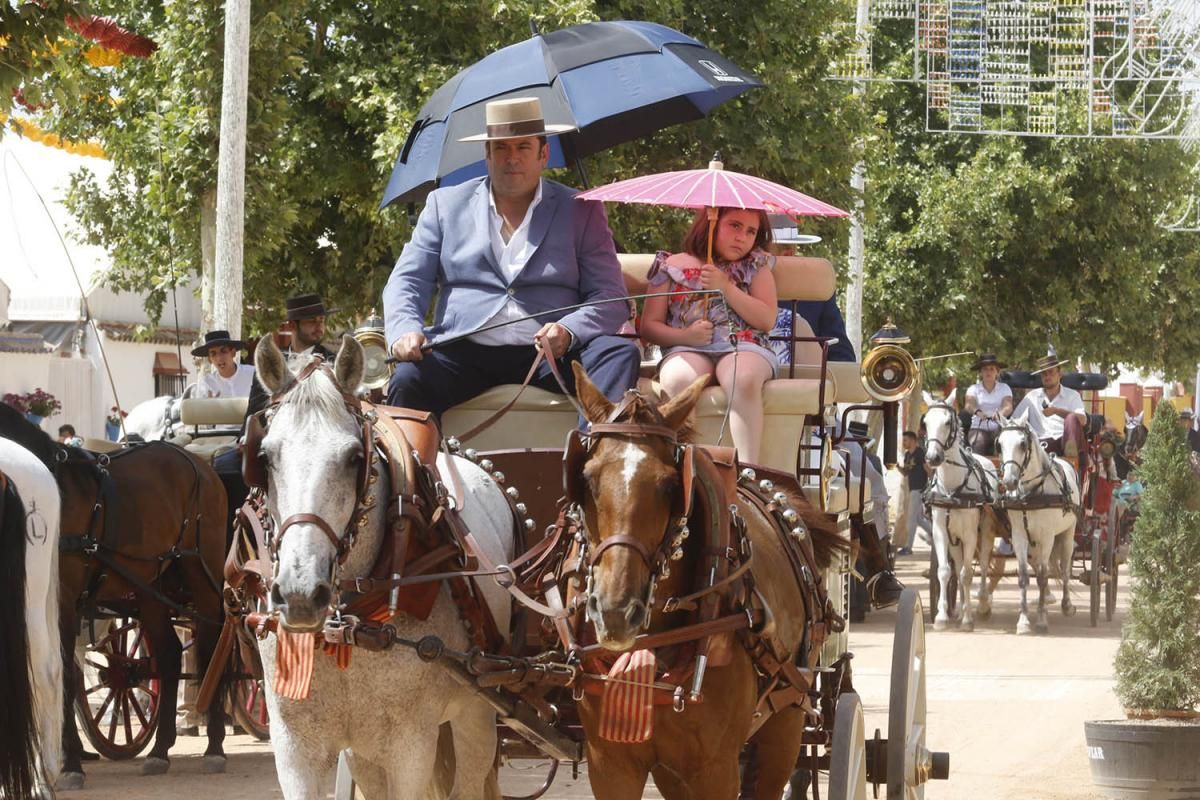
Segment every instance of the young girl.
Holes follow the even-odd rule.
[[[720,208],[713,243],[714,264],[705,264],[709,224],[706,211],[699,212],[679,254],[659,252],[649,274],[650,291],[657,294],[645,302],[641,332],[642,338],[663,348],[664,354],[659,377],[665,392],[672,397],[701,376],[714,375],[729,399],[731,437],[742,461],[757,464],[763,424],[762,385],[773,376],[778,362],[766,336],[776,321],[777,292],[771,271],[775,259],[765,251],[772,233],[764,211]],[[719,289],[721,297],[678,294],[680,290]],[[737,340],[736,355],[730,339],[730,328]]]

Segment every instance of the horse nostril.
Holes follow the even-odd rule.
[[[286,604],[278,584],[276,582],[271,589],[271,598],[273,606],[277,608],[280,607],[287,605]]]
[[[626,619],[630,629],[637,631],[642,628],[646,621],[647,615],[647,611],[645,603],[640,600],[632,600],[626,612]]]
[[[312,597],[314,608],[319,609],[324,608],[330,605],[332,598],[332,590],[328,583],[322,581],[314,591]]]

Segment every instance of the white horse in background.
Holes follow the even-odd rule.
[[[973,631],[975,617],[971,597],[975,560],[980,563],[982,570],[978,600],[978,617],[986,620],[991,614],[991,589],[987,574],[999,522],[991,505],[999,495],[997,471],[988,458],[974,453],[962,444],[958,414],[953,408],[943,403],[936,403],[927,410],[925,421],[927,431],[926,458],[929,465],[936,468],[932,491],[937,495],[957,501],[963,505],[947,506],[934,502],[932,512],[933,544],[938,560],[937,576],[942,588],[934,621],[934,630],[944,630],[950,622],[948,590],[952,569],[957,569],[960,628],[965,631]]]
[[[998,448],[1002,457],[1001,481],[1012,530],[1012,543],[1018,562],[1020,605],[1017,634],[1028,634],[1032,630],[1027,611],[1027,590],[1031,558],[1035,565],[1039,590],[1038,610],[1035,625],[1040,633],[1048,630],[1046,603],[1051,566],[1057,569],[1063,585],[1062,612],[1069,617],[1075,613],[1069,594],[1074,538],[1081,498],[1077,475],[1070,462],[1046,452],[1029,426],[1026,412],[1002,424],[998,439]],[[1055,503],[1054,497],[1062,498],[1062,503]]]
[[[60,494],[55,478],[35,455],[8,439],[0,438],[0,681],[4,694],[0,731],[0,798],[49,798],[62,765],[63,669],[58,631],[58,577],[60,521]]]
[[[144,441],[155,441],[159,440],[170,441],[183,432],[184,428],[180,419],[181,409],[181,399],[170,395],[163,395],[144,401],[133,408],[124,419],[123,426],[126,439],[137,436]],[[195,385],[188,387],[184,394],[184,398],[188,398]]]
[[[352,778],[367,799],[435,797],[500,798],[495,770],[496,716],[492,708],[454,680],[441,665],[421,661],[411,649],[400,645],[377,653],[355,647],[348,668],[340,671],[334,659],[316,650],[309,696],[306,700],[290,700],[275,693],[277,637],[269,636],[259,644],[265,669],[272,744],[281,787],[287,800],[324,797],[331,785],[339,752],[348,749]],[[356,507],[358,472],[363,456],[361,425],[345,404],[342,393],[360,385],[363,369],[363,349],[346,335],[336,358],[332,377],[320,368],[298,382],[269,335],[260,342],[255,359],[259,380],[273,396],[286,391],[271,420],[260,451],[266,459],[269,507],[276,525],[296,514],[318,515],[342,539]],[[375,498],[340,570],[331,536],[312,522],[293,523],[278,540],[278,559],[270,599],[283,629],[300,633],[320,631],[336,595],[332,580],[367,576],[378,555],[387,522],[388,480],[375,480],[367,491]],[[514,553],[514,521],[503,491],[474,463],[455,457],[454,466],[462,481],[451,487],[466,525],[492,563],[510,563]],[[400,638],[413,641],[435,634],[451,649],[465,651],[472,645],[448,588],[442,586],[430,617],[423,621],[403,615],[392,621]],[[502,633],[509,633],[511,608],[509,595],[492,581],[483,580],[480,587]],[[439,749],[439,730],[446,723],[453,748],[452,789],[443,784],[447,754]],[[443,476],[451,468],[444,457],[437,462]]]

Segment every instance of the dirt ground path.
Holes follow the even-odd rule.
[[[1092,788],[1083,735],[1083,720],[1118,717],[1121,710],[1112,692],[1112,662],[1127,601],[1126,589],[1122,589],[1116,619],[1092,629],[1087,620],[1087,587],[1077,583],[1071,588],[1079,614],[1065,619],[1054,605],[1048,636],[1016,637],[1017,591],[1015,577],[1006,577],[998,589],[993,617],[971,633],[926,631],[928,656],[928,742],[931,749],[951,752],[951,780],[929,785],[924,796],[930,800],[1098,800],[1103,796]],[[204,797],[231,800],[267,800],[281,798],[269,745],[255,742],[245,735],[227,738],[228,766],[226,774],[212,777],[199,771],[203,739],[181,738],[167,776],[144,778],[139,775],[140,760],[89,764],[87,789],[60,796],[90,800],[199,800]],[[886,737],[891,648],[895,619],[894,611],[872,612],[865,623],[851,627],[856,686],[865,704],[868,735],[878,726]],[[506,768],[501,780],[506,792],[525,794],[537,785],[541,765],[519,765],[526,769]],[[928,550],[920,547],[913,556],[900,560],[901,579],[924,590]],[[590,797],[585,774],[575,781],[565,769],[547,797],[560,800]],[[650,787],[645,797],[659,797]]]

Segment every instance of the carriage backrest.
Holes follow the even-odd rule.
[[[782,301],[824,301],[832,297],[836,287],[836,275],[831,262],[826,259],[792,256],[778,256],[773,271],[778,299]],[[642,294],[647,283],[647,275],[655,258],[655,254],[618,254],[627,287],[633,293]]]

